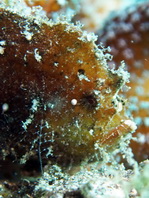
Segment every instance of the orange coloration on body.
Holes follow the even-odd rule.
[[[106,46],[110,46],[113,57],[112,61],[109,61],[110,67],[116,66],[117,69],[123,59],[126,64],[127,70],[131,73],[131,77],[129,85],[131,88],[125,95],[129,100],[128,110],[133,116],[138,128],[134,135],[138,139],[135,141],[131,141],[130,147],[131,146],[135,157],[139,162],[145,159],[149,158],[149,93],[148,89],[149,81],[148,77],[149,75],[149,3],[143,3],[126,11],[116,16],[112,19],[106,22],[103,29],[98,32],[99,36],[98,43],[101,42]]]
[[[114,129],[111,130],[111,132],[110,130],[108,134],[104,135],[104,136],[101,141],[102,146],[103,145],[107,145],[108,144],[109,146],[112,145],[114,140],[118,138],[116,137],[119,137],[124,133],[127,131],[129,134],[129,131],[135,131],[136,127],[136,126],[133,122],[129,120],[126,120],[123,122],[118,126]]]

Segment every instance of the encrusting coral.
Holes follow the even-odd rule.
[[[113,57],[112,61],[108,61],[110,67],[114,67],[118,68],[122,60],[124,60],[128,71],[132,74],[131,75],[129,86],[131,87],[130,91],[126,92],[125,95],[129,100],[128,110],[133,116],[138,128],[134,135],[138,139],[132,140],[130,146],[132,147],[135,159],[139,162],[149,158],[149,96],[148,89],[149,81],[148,77],[149,73],[149,21],[149,2],[143,2],[136,6],[132,6],[108,20],[104,25],[103,29],[99,30],[98,34],[99,36],[98,43],[102,42],[104,46],[110,46]]]
[[[27,11],[22,8],[15,9],[3,6],[0,8],[0,60],[1,64],[0,71],[0,96],[1,94],[0,102],[1,108],[0,121],[0,159],[20,163],[25,163],[31,159],[36,159],[42,164],[46,164],[48,160],[61,165],[77,164],[85,160],[91,160],[95,153],[100,156],[99,151],[101,147],[109,150],[114,149],[119,139],[126,135],[130,132],[135,130],[136,126],[125,114],[125,101],[118,96],[119,91],[128,79],[128,73],[121,68],[117,71],[107,70],[106,58],[94,43],[95,37],[91,34],[82,31],[79,27],[64,21],[53,22],[48,20],[45,16],[39,16],[38,9],[31,10]]]

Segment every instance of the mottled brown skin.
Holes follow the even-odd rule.
[[[129,109],[136,121],[138,118],[142,120],[140,124],[138,122],[138,128],[134,135],[138,137],[142,133],[144,138],[144,143],[133,141],[132,140],[130,146],[132,147],[135,159],[140,162],[145,159],[149,158],[149,123],[144,124],[144,119],[149,116],[148,108],[142,108],[141,105],[145,102],[149,102],[149,98],[148,89],[149,81],[147,75],[148,70],[149,72],[149,3],[143,3],[138,6],[134,7],[133,11],[129,12],[129,8],[115,17],[106,22],[102,30],[98,31],[99,38],[97,43],[102,42],[104,46],[111,46],[111,53],[113,56],[113,60],[108,62],[111,68],[114,63],[117,69],[123,59],[126,64],[126,68],[131,74],[131,80],[129,85],[132,89],[125,94],[128,99],[129,97]],[[138,100],[134,102],[132,97],[134,97]],[[141,89],[145,89],[142,94]],[[135,108],[132,108],[132,105],[135,105]],[[146,77],[144,76],[146,72]]]
[[[113,102],[113,98],[123,82],[122,77],[112,73],[105,67],[101,61],[97,60],[95,53],[97,49],[93,42],[85,41],[81,41],[82,31],[70,24],[55,24],[50,26],[45,23],[38,25],[34,20],[22,18],[20,16],[1,9],[0,12],[0,41],[5,41],[5,45],[2,45],[3,49],[0,55],[0,104],[1,108],[0,121],[0,160],[10,159],[19,163],[25,163],[29,158],[42,159],[45,164],[48,159],[61,165],[76,164],[85,159],[90,159],[93,154],[97,152],[94,145],[96,143],[100,146],[108,147],[112,148],[121,137],[133,129],[129,126],[125,126],[122,131],[117,131],[117,126],[121,126],[128,118],[124,116],[124,108],[121,112],[117,112],[117,108]],[[27,26],[27,31],[33,33],[32,37],[25,35],[25,26]],[[77,104],[72,104],[73,99],[77,100]],[[4,109],[4,104],[8,104],[8,109]],[[80,79],[83,73],[85,79]],[[33,101],[39,104],[33,106]],[[109,138],[113,134],[111,143]],[[101,93],[95,94],[95,90]],[[92,135],[89,131],[92,130]]]

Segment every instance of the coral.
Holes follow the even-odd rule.
[[[26,4],[29,6],[39,6],[43,7],[43,8],[47,13],[57,11],[60,9],[61,9],[61,5],[56,1],[58,0],[47,0],[49,1],[45,0],[25,0]],[[64,0],[63,2],[65,2]]]
[[[33,7],[37,6],[41,6],[43,10],[49,18],[51,18],[55,19],[61,15],[62,14],[64,14],[66,18],[70,18],[70,16],[75,16],[71,18],[73,22],[75,22],[79,21],[83,24],[83,28],[91,32],[95,32],[98,28],[102,26],[103,22],[106,18],[110,12],[126,7],[128,5],[132,4],[137,0],[130,0],[132,1],[126,0],[111,0],[107,6],[107,1],[101,0],[21,0],[21,3],[25,6]],[[14,0],[3,0],[7,5],[11,5]]]
[[[106,166],[106,165],[97,168],[97,165],[90,170],[83,169],[75,175],[67,177],[61,177],[59,183],[55,181],[49,185],[49,182],[51,177],[50,173],[45,173],[42,178],[40,178],[39,182],[36,186],[35,190],[35,194],[42,191],[42,193],[45,192],[44,196],[57,197],[61,197],[65,196],[65,192],[69,192],[73,195],[72,198],[83,198],[96,198],[94,197],[103,198],[127,198],[125,197],[134,198],[147,198],[149,190],[149,175],[148,173],[149,169],[149,165],[147,161],[139,165],[139,170],[125,170],[123,166],[117,165],[117,167],[113,166]],[[77,196],[74,195],[76,191]]]
[[[84,25],[84,29],[85,29],[92,32],[92,31],[94,32],[98,30],[102,25],[104,20],[106,19],[110,12],[121,9],[125,7],[130,4],[132,4],[137,0],[130,0],[132,1],[126,0],[110,0],[107,4],[107,1],[103,0],[80,0],[80,8],[76,16],[75,15],[75,20],[79,20]]]
[[[148,175],[149,167],[149,162],[147,161],[139,164],[139,173],[131,170],[124,170],[124,167],[118,165],[117,168],[109,166],[98,167],[96,166],[89,170],[83,169],[75,175],[62,175],[61,170],[55,166],[51,167],[52,171],[55,171],[55,175],[53,176],[51,171],[46,172],[44,172],[43,176],[37,181],[30,181],[26,178],[18,183],[14,183],[6,181],[0,185],[0,195],[4,198],[13,198],[11,197],[23,198],[27,197],[34,198],[32,197],[39,198],[48,198],[46,197],[53,198],[93,198],[97,197],[102,198],[110,197],[110,198],[114,197],[123,198],[129,197],[130,198],[147,198],[149,191],[149,173]]]
[[[27,10],[29,8],[35,9],[38,8],[41,12],[46,14],[48,18],[53,19],[54,19],[56,22],[57,18],[63,17],[68,20],[71,20],[71,18],[75,13],[79,11],[80,5],[80,0],[44,0],[19,0],[21,1],[13,0],[0,0],[5,3],[5,5],[13,7],[11,6],[15,6],[14,7],[19,4],[25,8],[26,6]],[[35,13],[34,12],[30,13],[31,14]]]
[[[133,115],[134,119],[138,126],[137,132],[133,135],[138,139],[131,141],[131,145],[135,158],[139,162],[145,159],[149,158],[149,112],[148,114],[149,104],[148,84],[149,82],[148,78],[149,66],[149,30],[149,2],[144,2],[142,3],[126,9],[128,10],[121,11],[112,18],[109,19],[104,25],[103,29],[98,31],[99,38],[98,43],[102,42],[106,46],[110,46],[113,57],[112,61],[109,61],[110,67],[114,67],[118,68],[122,59],[125,62],[127,69],[131,74],[130,82],[129,86],[132,88],[124,95],[129,99],[128,111]]]
[[[117,95],[119,91],[128,79],[128,74],[121,68],[117,71],[107,70],[106,59],[101,50],[94,44],[95,36],[82,31],[79,27],[64,21],[53,22],[48,20],[46,16],[40,15],[34,8],[34,14],[30,15],[30,9],[18,7],[12,8],[6,7],[2,7],[0,11],[0,26],[1,30],[0,37],[0,60],[1,64],[0,73],[0,92],[1,96],[0,101],[1,108],[0,121],[0,160],[8,160],[22,164],[27,163],[28,160],[36,160],[40,162],[41,167],[49,161],[60,164],[61,166],[80,163],[81,161],[94,159],[94,154],[99,154],[99,150],[104,147],[107,150],[113,150],[119,139],[126,135],[130,132],[135,130],[135,125],[125,114],[124,100]]]

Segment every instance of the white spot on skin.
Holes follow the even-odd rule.
[[[28,119],[27,118],[25,122],[22,121],[22,127],[26,132],[29,124],[30,125],[32,123],[34,116],[35,115],[30,115]]]
[[[92,42],[97,40],[97,36],[93,33],[90,33],[86,31],[84,31],[82,36],[79,38],[78,39],[84,42]]]
[[[58,62],[54,62],[54,66],[57,67],[58,67],[59,63]]]
[[[67,51],[73,53],[77,50],[74,48],[67,47]]]
[[[65,79],[68,79],[69,77],[65,75]]]
[[[83,64],[83,61],[82,60],[78,60],[77,63],[82,64]]]
[[[24,121],[22,121],[22,127],[26,132],[29,124],[30,125],[32,122],[34,118],[34,113],[37,112],[39,105],[39,101],[37,99],[33,99],[32,101],[32,105],[30,110],[31,110],[33,114],[30,114],[28,118]]]
[[[47,107],[48,105],[48,108],[53,109],[54,109],[55,105],[56,104],[48,103]]]
[[[0,53],[1,55],[5,53],[4,52],[5,48],[0,46]]]
[[[91,136],[94,134],[94,130],[92,129],[90,129],[89,132]]]
[[[5,44],[6,46],[6,42],[7,41],[4,40],[0,41],[0,45],[4,46]]]
[[[123,106],[121,102],[118,102],[117,107],[117,112],[121,112],[123,108]]]
[[[94,149],[97,150],[99,149],[99,144],[97,143],[94,144]]]
[[[48,99],[50,100],[47,102],[47,108],[50,110],[52,110],[52,112],[58,112],[56,113],[60,112],[65,105],[65,99],[57,95],[53,95],[55,96],[50,96],[52,97]]]
[[[27,31],[24,31],[23,34],[24,34],[26,39],[29,41],[32,39],[33,35],[34,34]]]
[[[117,112],[121,112],[123,108],[122,102],[118,101],[115,95],[113,98],[113,100],[114,106]]]
[[[36,112],[39,106],[39,101],[35,99],[33,99],[32,104],[31,110],[34,112]]]
[[[2,111],[3,113],[7,111],[8,111],[9,107],[10,106],[6,103],[5,102],[2,106]]]
[[[37,47],[34,51],[35,59],[38,61],[36,62],[41,62],[42,58],[40,54],[39,53],[38,49]]]
[[[125,120],[124,123],[125,125],[129,126],[129,128],[133,131],[135,131],[137,128],[136,124],[131,120]]]
[[[101,92],[99,90],[95,90],[93,91],[96,96],[100,95]]]
[[[79,121],[77,120],[75,120],[75,126],[79,129],[80,128]]]
[[[77,105],[77,100],[76,99],[72,99],[71,102],[71,103],[73,106]]]
[[[78,74],[78,77],[80,81],[85,80],[89,82],[90,82],[90,81],[86,75],[82,74]]]
[[[47,152],[46,157],[53,156],[53,151],[52,146],[46,149],[49,151]]]
[[[4,52],[5,48],[2,46],[6,45],[6,41],[5,40],[1,40],[3,41],[0,41],[0,53],[1,55],[5,53]]]

